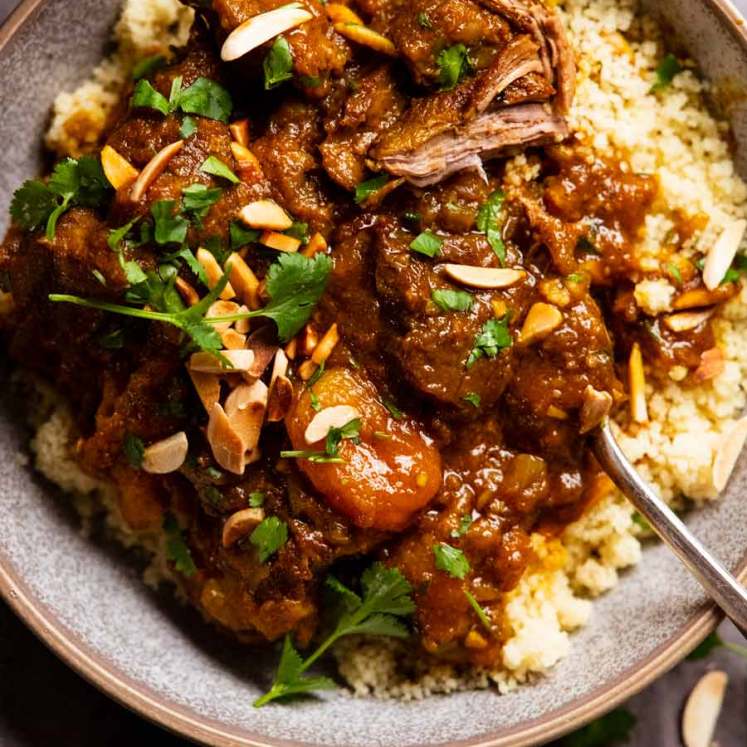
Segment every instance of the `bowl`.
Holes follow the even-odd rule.
[[[0,407],[0,591],[17,613],[67,663],[116,700],[177,733],[211,745],[338,745],[366,747],[454,744],[516,746],[542,743],[582,725],[630,697],[679,661],[716,626],[718,615],[699,587],[664,546],[653,543],[645,549],[643,563],[624,575],[618,588],[596,602],[591,624],[573,637],[572,653],[547,676],[502,698],[493,691],[465,692],[413,702],[361,700],[334,693],[290,705],[253,709],[250,702],[267,684],[276,655],[257,653],[219,637],[192,611],[180,608],[168,594],[157,594],[142,584],[136,562],[109,544],[83,536],[71,504],[23,465],[16,455],[25,450],[29,435],[14,413],[14,404],[5,386]],[[0,230],[4,230],[10,197],[20,181],[41,171],[40,139],[54,95],[79,83],[103,56],[119,0],[25,0],[0,31],[0,87],[5,93],[0,111],[0,140],[5,143],[4,169],[0,170]],[[747,34],[735,8],[722,0],[654,0],[650,3],[709,78],[734,90],[747,90]],[[747,489],[747,459],[742,459],[722,500],[687,516],[690,527],[733,571],[747,575],[747,524],[744,520],[744,494]],[[738,168],[747,176],[747,96],[734,97],[729,113],[736,138]]]

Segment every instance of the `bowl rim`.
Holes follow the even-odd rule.
[[[75,631],[67,627],[32,591],[0,547],[0,594],[19,617],[48,648],[78,674],[121,705],[152,722],[180,736],[214,747],[305,747],[307,743],[278,739],[268,739],[243,728],[231,728],[211,717],[197,715],[191,709],[173,702],[150,687],[125,674],[81,639]],[[692,614],[689,620],[645,658],[586,695],[576,698],[563,706],[503,732],[495,732],[450,743],[455,747],[531,747],[565,735],[609,711],[639,692],[675,665],[713,631],[723,618],[723,613],[711,602]],[[38,14],[49,0],[21,0],[0,27],[0,54],[17,33]],[[725,25],[738,45],[747,52],[747,21],[730,0],[702,0]],[[747,583],[747,550],[734,573],[742,583]]]

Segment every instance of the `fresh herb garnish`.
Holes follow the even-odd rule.
[[[260,237],[260,230],[246,228],[243,224],[238,221],[233,221],[230,225],[229,229],[230,243],[231,250],[237,250],[248,244],[257,242]]]
[[[98,344],[103,348],[107,350],[116,350],[124,347],[124,330],[120,328],[116,328],[100,336],[97,339]]]
[[[215,156],[209,156],[200,167],[200,171],[219,177],[224,178],[237,185],[241,181],[225,163]]]
[[[475,598],[470,591],[465,589],[464,593],[468,601],[483,625],[488,631],[492,633],[493,626],[489,617],[485,611]]]
[[[185,116],[182,121],[180,128],[180,137],[186,140],[198,131],[198,127],[197,123],[194,118],[189,116]]]
[[[473,522],[472,515],[470,514],[464,514],[460,519],[459,527],[451,532],[451,537],[456,539],[462,537],[467,533]]]
[[[438,307],[445,311],[467,311],[471,309],[474,302],[474,297],[469,292],[458,290],[438,289],[432,291],[432,300]]]
[[[344,463],[339,454],[340,443],[344,440],[349,440],[359,444],[361,423],[360,419],[354,419],[341,427],[332,427],[328,432],[325,439],[323,451],[304,451],[300,450],[288,451],[280,451],[280,457],[288,458],[305,459],[314,463],[326,464],[333,463]]]
[[[439,254],[443,243],[442,239],[429,230],[426,230],[418,235],[410,244],[410,249],[415,252],[419,253],[432,258]]]
[[[429,30],[433,30],[433,25],[429,16],[426,12],[419,12],[417,15],[417,20],[419,25],[423,28]]]
[[[371,196],[385,186],[389,180],[389,175],[383,174],[356,185],[355,193],[355,202],[359,205],[366,202]]]
[[[293,77],[293,59],[289,43],[283,36],[277,37],[270,50],[263,60],[264,82],[265,90],[270,90]]]
[[[249,494],[249,506],[253,508],[263,507],[266,498],[266,494],[260,491],[256,491]]]
[[[485,234],[490,245],[503,267],[506,262],[506,248],[502,236],[503,218],[502,214],[505,195],[502,190],[496,190],[489,197],[487,201],[480,207],[476,222],[478,230]]]
[[[471,69],[471,64],[469,60],[467,47],[460,43],[444,49],[439,53],[437,60],[439,71],[438,81],[441,90],[450,90],[454,88]]]
[[[405,414],[397,406],[392,400],[384,400],[383,404],[386,408],[392,417],[396,420],[402,420],[405,418]]]
[[[356,634],[378,635],[400,638],[407,638],[409,633],[401,619],[410,616],[415,608],[411,595],[411,586],[398,570],[376,563],[363,572],[361,580],[362,596],[356,593],[331,576],[327,580],[327,587],[337,598],[337,603],[334,607],[336,621],[329,635],[309,657],[303,660],[293,646],[290,636],[286,636],[279,666],[270,691],[255,701],[254,706],[261,707],[274,700],[322,689],[335,688],[334,682],[326,677],[310,677],[302,675],[334,644],[343,637]]]
[[[433,550],[436,568],[447,573],[453,578],[464,579],[470,569],[469,561],[461,550],[443,542],[433,546]]]
[[[306,460],[317,464],[343,464],[344,460],[337,456],[330,456],[324,451],[302,450],[285,450],[280,452],[280,457],[285,458]]]
[[[189,548],[184,539],[183,533],[174,515],[168,514],[165,519],[163,525],[166,540],[165,547],[165,554],[167,559],[174,563],[175,570],[189,577],[193,576],[197,571],[196,567]]]
[[[668,271],[677,284],[681,286],[683,284],[683,280],[681,272],[678,266],[673,263],[669,263],[667,266]]]
[[[184,210],[190,212],[199,219],[204,218],[207,214],[212,206],[220,199],[223,193],[223,189],[219,187],[211,188],[203,184],[197,183],[184,188],[183,191],[182,203]]]
[[[308,244],[310,237],[309,230],[309,226],[307,222],[294,221],[291,227],[284,231],[285,234],[297,239],[303,244]]]
[[[124,455],[131,466],[137,469],[141,469],[143,460],[145,448],[143,441],[134,435],[127,433],[124,438],[122,447]]]
[[[494,358],[504,349],[510,347],[513,343],[512,339],[508,326],[508,315],[502,319],[491,319],[486,322],[477,336],[472,350],[466,362],[466,367],[471,368],[481,357]]]
[[[13,220],[24,230],[35,230],[45,225],[47,239],[51,241],[54,237],[57,223],[61,215],[70,208],[77,205],[94,208],[101,205],[110,192],[111,187],[104,174],[99,160],[91,156],[84,156],[77,160],[68,157],[56,165],[47,184],[40,180],[27,180],[14,194],[10,209]]]
[[[157,111],[164,115],[168,115],[171,111],[171,105],[168,99],[155,89],[151,83],[145,79],[140,79],[137,84],[132,95],[131,104],[132,108],[149,108]]]
[[[670,53],[665,56],[659,64],[655,72],[656,80],[649,91],[653,93],[659,92],[667,88],[678,74],[682,72],[683,68],[675,56]]]
[[[141,59],[134,67],[132,71],[132,79],[136,81],[149,76],[158,69],[162,68],[166,63],[166,59],[161,55],[153,55]]]
[[[185,241],[190,224],[177,210],[177,202],[170,200],[161,200],[153,203],[150,210],[154,220],[154,239],[157,244],[162,245],[173,243],[180,244]]]
[[[317,395],[312,391],[314,390],[309,390],[310,403],[312,408],[315,412],[319,412],[322,409],[320,401]]]
[[[474,407],[479,408],[481,404],[481,398],[479,394],[471,392],[463,396],[462,399]]]
[[[180,110],[187,114],[195,114],[227,123],[233,108],[231,97],[227,90],[214,81],[203,77],[199,78],[190,86],[184,89],[181,88],[182,81],[181,77],[176,77],[172,82],[170,94],[168,99],[159,92],[146,80],[140,80],[135,88],[131,102],[133,107],[142,107],[154,109],[164,115]]]
[[[264,519],[254,530],[250,536],[250,543],[257,549],[260,563],[264,563],[273,555],[286,544],[288,537],[288,528],[287,524],[275,516],[271,516]]]
[[[107,239],[107,243],[110,249],[115,252],[119,252],[121,249],[121,245],[125,240],[127,236],[140,218],[138,217],[133,218],[133,219],[119,228],[110,230]]]
[[[558,744],[562,747],[608,747],[615,743],[627,741],[636,722],[636,718],[626,709],[616,709],[579,730],[561,739]]]

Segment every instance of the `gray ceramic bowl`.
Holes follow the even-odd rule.
[[[292,706],[251,709],[251,701],[268,680],[270,662],[241,647],[218,639],[194,614],[147,590],[134,566],[113,549],[81,537],[75,517],[65,501],[21,466],[15,457],[29,436],[13,422],[8,403],[0,411],[0,590],[22,618],[64,660],[114,698],[151,719],[193,739],[220,746],[283,744],[392,746],[452,744],[477,745],[529,745],[549,740],[614,707],[672,666],[712,630],[718,618],[697,585],[662,546],[651,546],[638,569],[626,574],[617,590],[596,602],[592,624],[574,637],[572,654],[549,677],[504,698],[491,691],[463,693],[412,703],[355,700],[333,693]],[[0,33],[0,142],[4,143],[4,166],[0,173],[0,230],[4,226],[10,195],[20,181],[40,170],[39,138],[55,93],[79,83],[102,56],[119,0],[25,0]],[[651,4],[664,18],[711,79],[728,81],[730,90],[747,90],[747,38],[737,12],[723,0],[652,0]],[[747,570],[747,525],[743,495],[747,482],[747,459],[743,459],[723,501],[688,517],[693,529],[733,570]],[[739,165],[747,165],[747,96],[730,112],[740,149]]]

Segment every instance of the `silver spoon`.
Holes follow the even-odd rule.
[[[668,545],[699,581],[709,595],[747,638],[747,591],[739,582],[693,535],[686,526],[641,477],[622,452],[610,428],[609,421],[604,421],[592,434],[593,450],[598,461],[607,474],[649,523],[658,536]]]

